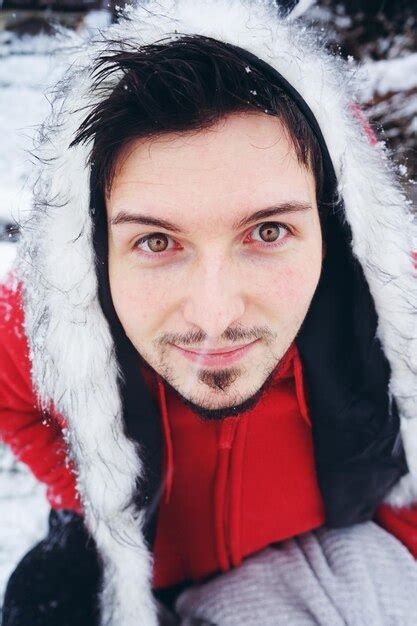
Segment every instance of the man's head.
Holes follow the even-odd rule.
[[[94,136],[92,157],[106,208],[108,224],[109,280],[114,308],[127,335],[143,359],[201,414],[213,418],[239,412],[255,402],[293,341],[305,317],[320,277],[323,247],[318,206],[323,182],[320,150],[310,127],[295,104],[279,86],[272,84],[252,62],[249,66],[234,48],[201,38],[188,38],[136,52],[122,53],[102,61],[98,69],[98,81],[113,70],[122,68],[124,76],[109,98],[96,108],[81,127],[77,142]]]

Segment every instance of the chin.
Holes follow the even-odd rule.
[[[174,388],[168,382],[167,384],[182,402],[201,418],[209,421],[220,420],[229,417],[237,417],[243,413],[255,407],[269,387],[273,379],[274,373],[272,372],[256,392],[243,400],[236,398],[234,403],[225,398],[223,405],[218,395],[225,394],[225,389],[219,386],[209,385],[213,390],[212,394],[213,400],[202,401],[192,399],[183,395],[180,390]],[[206,370],[203,370],[199,377],[200,382],[205,382],[208,376],[210,381],[215,380],[218,376],[218,382],[224,382],[225,373],[228,375],[227,380],[232,381],[233,377],[238,377],[241,372],[226,370],[221,370],[217,372],[209,370],[209,374],[205,375]]]

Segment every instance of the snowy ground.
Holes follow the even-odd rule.
[[[43,36],[12,42],[0,33],[0,218],[20,221],[30,206],[29,178],[32,166],[30,156],[24,151],[30,148],[35,127],[48,112],[49,104],[45,92],[46,88],[58,78],[62,70],[56,59],[56,49],[63,43],[55,38]],[[11,454],[0,446],[0,604],[5,582],[21,556],[45,534],[48,507],[44,497],[44,489],[34,481],[25,468],[12,459]],[[411,89],[417,85],[417,54],[410,54],[397,60],[370,62],[363,71],[370,79],[369,91],[382,95],[391,90]],[[0,280],[13,260],[15,245],[3,242],[0,246]],[[411,121],[417,134],[417,94],[407,102],[412,112]],[[108,17],[94,14],[89,17],[88,27],[103,26]],[[305,0],[305,8],[314,3]]]

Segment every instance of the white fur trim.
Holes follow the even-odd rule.
[[[142,516],[131,504],[137,476],[143,471],[137,449],[123,434],[116,364],[109,330],[99,305],[91,239],[91,223],[88,213],[89,189],[86,162],[89,146],[66,149],[86,112],[78,110],[81,105],[94,103],[89,92],[89,70],[95,57],[107,49],[109,39],[127,41],[138,46],[178,33],[207,35],[245,48],[277,69],[303,97],[316,116],[331,155],[353,237],[353,251],[362,266],[379,315],[378,335],[393,372],[389,388],[401,408],[402,434],[412,475],[400,481],[390,499],[400,505],[410,503],[417,495],[417,334],[416,329],[417,291],[410,254],[417,229],[406,200],[384,151],[369,144],[350,106],[357,88],[353,68],[320,49],[316,36],[292,21],[280,18],[273,1],[232,0],[152,1],[125,10],[127,19],[112,26],[95,41],[81,44],[72,56],[72,68],[60,87],[37,154],[44,160],[36,190],[36,203],[24,230],[17,270],[25,285],[26,329],[30,344],[34,383],[45,406],[52,402],[69,420],[69,443],[78,471],[78,485],[86,510],[86,519],[105,563],[102,624],[109,626],[153,625],[157,622],[150,588],[151,560],[141,536]]]

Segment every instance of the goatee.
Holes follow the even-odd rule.
[[[184,397],[178,391],[165,381],[176,396],[197,415],[205,420],[211,421],[220,420],[229,417],[236,417],[245,412],[253,408],[260,400],[269,387],[273,380],[276,368],[273,369],[259,390],[250,397],[240,403],[231,406],[212,409],[201,406]],[[213,389],[217,389],[222,391],[233,383],[240,374],[240,370],[235,369],[215,370],[202,370],[198,378]]]

